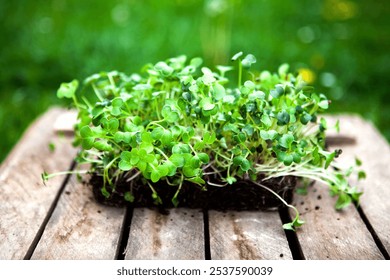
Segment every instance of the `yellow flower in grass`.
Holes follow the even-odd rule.
[[[308,84],[312,84],[315,81],[316,77],[315,73],[311,70],[307,68],[300,68],[298,71],[303,80]]]

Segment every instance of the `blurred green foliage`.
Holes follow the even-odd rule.
[[[202,56],[208,65],[229,64],[231,55],[239,51],[253,53],[258,61],[254,68],[261,70],[266,69],[275,71],[280,64],[287,62],[293,71],[300,71],[320,92],[324,92],[333,101],[331,112],[356,112],[373,121],[386,137],[390,139],[390,103],[388,84],[388,77],[390,73],[390,1],[314,0],[286,1],[280,0],[115,0],[111,1],[41,0],[0,0],[0,132],[2,139],[0,146],[0,161],[3,159],[31,121],[50,106],[61,103],[55,96],[59,83],[77,78],[81,80],[92,73],[114,69],[130,73],[138,71],[144,64],[183,54],[189,57]]]

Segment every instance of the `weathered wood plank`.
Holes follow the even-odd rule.
[[[301,214],[301,218],[306,222],[301,228],[297,230],[297,236],[306,259],[318,259],[322,260],[327,259],[339,260],[370,259],[383,259],[383,257],[355,208],[351,206],[341,211],[334,210],[335,198],[330,197],[328,187],[317,182],[313,187],[310,187],[307,196],[294,195],[294,201],[297,205],[298,210]]]
[[[342,118],[340,125],[341,132],[346,135],[355,137],[356,141],[356,145],[346,145],[342,147],[343,153],[339,160],[340,164],[347,166],[355,160],[356,155],[363,163],[362,167],[367,174],[367,178],[359,183],[359,187],[363,190],[364,194],[361,198],[361,206],[370,223],[389,254],[390,252],[390,202],[390,174],[390,147],[388,143],[373,125],[357,116],[353,116],[346,118]],[[330,122],[336,122],[337,116],[330,118]]]
[[[31,125],[25,133],[20,141],[14,148],[2,165],[0,169],[0,259],[22,259],[25,255],[42,223],[65,177],[61,176],[52,179],[46,188],[43,184],[40,175],[43,171],[52,172],[67,170],[70,166],[77,151],[72,147],[70,138],[56,135],[53,131],[53,121],[65,111],[61,109],[55,108],[47,112]],[[49,147],[50,143],[54,144],[54,152]]]
[[[32,259],[80,259],[96,260],[98,259],[107,260],[114,259],[117,249],[120,237],[124,216],[126,209],[122,208],[107,207],[97,203],[93,197],[91,187],[78,181],[73,175],[65,189],[60,199],[32,256]]]
[[[209,211],[209,221],[210,241],[211,259],[236,260],[274,259],[292,259],[292,257],[279,215],[277,211],[270,212],[260,211],[245,211],[241,212],[233,211],[224,212],[214,211]]]
[[[380,252],[355,207],[351,206],[341,211],[337,211],[333,208],[337,198],[330,197],[328,187],[319,183],[315,183],[313,187],[309,188],[309,193],[305,196],[295,195],[294,202],[297,206],[302,218],[306,221],[305,225],[297,231],[298,239],[301,245],[304,256],[308,259],[383,259],[383,255]],[[350,148],[360,145],[359,141],[343,143],[336,148],[343,148],[343,153],[340,157],[348,166],[354,163],[355,156],[354,151]],[[354,139],[355,133],[349,134],[342,128],[342,135]],[[362,131],[366,128],[360,124],[354,127],[355,131]],[[342,125],[349,121],[349,117],[342,117],[340,120]],[[365,153],[359,155],[364,159]]]
[[[204,246],[204,231],[203,214],[201,210],[176,208],[178,209],[170,209],[167,215],[159,213],[158,211],[145,208],[135,208],[133,214],[131,225],[129,238],[127,246],[125,259],[161,259],[182,260],[205,259]]]
[[[66,112],[65,112],[58,117],[54,123],[53,127],[54,131],[59,132],[67,133],[68,134],[72,134],[74,131],[74,127],[77,122],[77,111],[75,110],[70,110]]]

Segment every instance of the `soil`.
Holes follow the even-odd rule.
[[[210,185],[206,185],[206,190],[195,184],[189,183],[183,184],[182,188],[178,196],[179,203],[178,207],[195,208],[214,210],[271,210],[275,209],[283,204],[278,198],[268,191],[256,185],[248,179],[238,181],[234,184],[223,187],[218,187]],[[142,184],[141,180],[130,182],[120,182],[116,185],[115,190],[108,199],[101,194],[102,177],[94,173],[90,179],[89,183],[92,187],[95,199],[100,203],[111,206],[120,207],[131,205],[134,207],[152,207],[156,206],[152,197],[152,192],[147,185]],[[258,182],[273,190],[290,203],[292,199],[293,190],[297,182],[296,177],[283,177],[262,181],[261,178]],[[161,207],[164,209],[174,207],[171,200],[177,189],[177,187],[159,183],[152,186],[159,195],[163,203]],[[135,199],[131,204],[124,200],[124,193],[128,191],[132,187],[132,192]]]

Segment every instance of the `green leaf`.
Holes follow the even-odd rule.
[[[287,112],[283,110],[284,111],[279,112],[277,115],[277,120],[278,120],[277,124],[281,126],[286,125],[290,122],[290,116]]]
[[[294,141],[294,136],[291,134],[284,134],[279,140],[279,144],[283,147],[287,149],[290,149],[292,144]]]
[[[119,127],[119,123],[118,119],[114,118],[113,118],[109,120],[106,119],[102,122],[104,129],[108,132],[112,134],[116,134],[114,133],[117,132]]]
[[[237,183],[237,179],[234,177],[227,177],[226,180],[227,183],[231,185],[235,183],[236,181]]]
[[[122,98],[117,98],[113,99],[111,104],[112,106],[111,114],[114,116],[119,116],[121,113],[121,108],[124,102],[123,102]]]
[[[201,70],[203,74],[203,76],[201,78],[204,84],[210,86],[213,82],[217,81],[216,80],[213,73],[210,69],[206,67],[202,67]]]
[[[338,196],[338,198],[335,205],[335,208],[339,210],[346,207],[351,204],[352,200],[352,199],[347,193],[341,192],[340,192]]]
[[[269,115],[265,114],[262,114],[261,118],[261,122],[267,127],[265,128],[269,128],[272,124],[272,121]]]
[[[164,133],[164,131],[165,129],[161,127],[157,127],[153,129],[151,133],[151,136],[153,140],[160,140],[162,137]]]
[[[217,83],[213,84],[213,96],[217,101],[223,99],[226,94],[226,90],[225,89],[221,84]]]
[[[191,58],[190,65],[195,67],[196,68],[200,67],[203,63],[203,59],[199,57],[196,57],[192,59]]]
[[[293,223],[291,222],[289,223],[287,223],[283,224],[283,229],[288,230],[296,231],[295,230],[293,226]]]
[[[248,124],[247,124],[242,128],[242,132],[244,132],[247,136],[251,137],[254,133],[254,129],[252,125]]]
[[[240,165],[240,168],[244,171],[246,172],[247,171],[251,168],[251,164],[249,160],[245,159],[243,159]]]
[[[112,146],[106,141],[108,140],[98,140],[100,141],[96,141],[93,146],[95,147],[93,148],[99,149],[97,150],[109,152],[113,150]]]
[[[102,189],[101,187],[101,191],[102,195],[106,198],[109,198],[110,196],[110,194],[104,186]]]
[[[254,55],[250,54],[248,54],[242,61],[242,66],[245,68],[250,68],[252,64],[256,63],[256,59]]]
[[[358,174],[358,180],[366,179],[367,176],[365,172],[363,171],[359,171]]]
[[[284,95],[284,91],[283,87],[279,86],[276,86],[275,89],[270,90],[270,95],[274,98],[279,98],[283,93]]]
[[[249,101],[262,100],[266,99],[265,98],[265,93],[262,91],[255,91],[251,93],[248,96]]]
[[[179,116],[178,112],[174,111],[172,111],[166,115],[165,118],[168,122],[173,123],[177,122],[180,118],[180,114]]]
[[[285,63],[286,64],[282,64],[278,69],[278,74],[281,76],[285,76],[287,74],[289,69],[289,65]]]
[[[277,131],[273,130],[265,131],[266,130],[261,130],[260,133],[260,137],[264,140],[274,140],[278,134]]]
[[[189,162],[189,166],[193,168],[194,169],[196,169],[200,167],[201,166],[201,162],[198,156],[193,156]]]
[[[92,148],[95,140],[94,132],[92,130],[88,125],[84,126],[80,129],[80,136],[83,138],[81,143],[83,148],[84,149],[88,150]]]
[[[212,102],[210,98],[203,98],[200,102],[199,104],[203,110],[208,111],[213,110],[215,108],[215,104],[213,103]]]
[[[82,139],[81,144],[83,149],[88,150],[92,148],[94,143],[94,138],[90,137],[92,138],[88,138]]]
[[[80,130],[80,136],[83,138],[94,137],[94,134],[91,128],[87,125],[85,126],[83,126]]]
[[[147,163],[143,161],[140,160],[136,165],[138,169],[142,172],[143,172],[145,171],[147,167]]]
[[[121,153],[120,157],[121,159],[118,165],[119,168],[124,171],[127,171],[133,168],[133,165],[131,164],[132,154],[130,152],[126,151],[125,151]]]
[[[131,192],[129,191],[127,192],[125,192],[124,197],[125,201],[127,201],[131,203],[133,203],[135,199],[135,198]]]
[[[278,150],[277,155],[278,160],[282,162],[287,166],[291,165],[293,161],[293,156],[290,154],[283,151],[279,151]]]
[[[230,59],[233,61],[235,61],[243,55],[243,52],[241,51],[237,53]]]
[[[171,76],[174,71],[175,70],[171,67],[166,64],[168,63],[162,62],[158,62],[155,66],[155,68],[161,75],[166,76]]]
[[[205,131],[207,132],[204,132],[203,139],[204,143],[209,145],[213,144],[216,140],[216,136],[215,132],[211,132],[211,134],[209,131]]]
[[[61,83],[60,87],[57,91],[57,97],[60,98],[71,98],[75,97],[75,94],[79,84],[78,80],[74,80],[68,83]]]
[[[210,159],[208,154],[204,153],[198,153],[198,156],[202,163],[205,164],[209,163]]]
[[[154,199],[154,204],[159,205],[163,204],[162,203],[162,201],[158,194],[155,192],[153,192],[152,195],[153,201]]]
[[[185,161],[184,157],[180,154],[172,154],[169,158],[170,162],[171,162],[177,167],[183,167],[185,162]]]
[[[127,144],[129,144],[131,142],[132,138],[132,133],[128,132],[123,132],[117,131],[114,135],[114,140],[116,143],[120,143],[123,142]]]
[[[305,112],[304,112],[302,116],[300,118],[301,123],[305,125],[311,121],[312,117],[311,115]]]
[[[167,167],[168,172],[167,170],[167,175],[165,176],[172,176],[176,175],[177,169],[176,165],[172,162],[171,161],[167,161],[163,164]]]
[[[236,99],[235,98],[233,95],[225,95],[223,98],[223,103],[232,104],[234,104]]]
[[[327,169],[335,157],[336,153],[335,152],[319,151],[319,153],[325,157],[325,167],[323,168]]]
[[[329,105],[329,101],[327,100],[323,100],[319,102],[318,105],[320,108],[324,109],[328,109]]]
[[[176,144],[172,147],[172,154],[177,154],[190,153],[191,151],[190,147],[186,144],[180,143]]]
[[[130,162],[129,162],[122,160],[121,160],[118,165],[118,166],[121,170],[126,171],[131,170],[133,167]]]
[[[230,66],[217,65],[216,67],[218,70],[219,71],[220,71],[221,76],[224,76],[226,72],[233,70],[234,68]]]
[[[171,144],[173,140],[173,139],[171,131],[167,130],[164,130],[163,134],[161,138],[161,140],[162,144],[167,145],[167,146]]]
[[[186,179],[187,181],[203,186],[201,185],[205,185],[206,182],[201,178],[199,177],[193,177],[195,178],[190,178]]]
[[[199,171],[199,169],[195,169],[191,166],[187,166],[187,165],[183,167],[182,172],[183,170],[183,175],[186,177],[194,177],[198,175]]]
[[[241,156],[237,156],[233,158],[233,164],[237,166],[240,166],[242,163],[244,159],[245,158]]]
[[[160,179],[161,178],[160,173],[158,170],[154,169],[151,173],[150,178],[151,176],[151,181],[154,183],[158,182]]]
[[[162,164],[158,166],[157,169],[161,177],[164,177],[168,175],[169,169],[168,165]]]
[[[295,227],[299,227],[303,225],[305,222],[304,221],[299,219],[300,218],[296,218],[293,222],[293,226]]]
[[[142,142],[140,145],[140,149],[144,149],[147,153],[149,153],[153,152],[154,148],[153,144],[151,143],[146,142]]]
[[[244,143],[246,140],[246,135],[243,133],[242,132],[238,133],[238,134],[234,136],[234,139],[239,143]]]
[[[143,143],[149,143],[149,144],[153,143],[154,139],[151,132],[150,132],[145,131],[141,133],[141,139]]]

